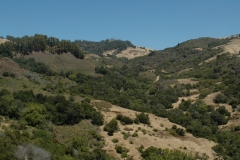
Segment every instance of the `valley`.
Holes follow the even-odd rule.
[[[240,93],[238,89],[240,85],[240,39],[239,35],[218,39],[205,37],[186,41],[172,47],[157,51],[141,47],[134,46],[131,42],[112,39],[97,42],[77,40],[73,42],[37,34],[31,37],[8,40],[1,39],[0,46],[0,148],[3,152],[0,158],[21,159],[31,156],[24,150],[31,149],[35,156],[35,151],[42,152],[46,159],[101,159],[105,160],[120,159],[134,160],[141,159],[183,159],[187,158],[192,159],[236,159],[240,156],[239,152],[240,138]],[[157,154],[161,151],[161,155]]]

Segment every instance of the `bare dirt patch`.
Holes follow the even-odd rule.
[[[197,84],[198,82],[199,81],[195,81],[191,78],[186,78],[188,79],[178,79],[178,83],[183,84]]]
[[[222,92],[215,92],[213,93],[212,93],[208,95],[203,100],[207,105],[211,105],[215,107],[224,106],[225,106],[229,113],[230,111],[231,115],[233,114],[232,107],[231,105],[224,103],[214,103],[214,99],[216,96],[217,95],[221,93]]]
[[[211,105],[217,108],[217,107],[221,106],[225,106],[225,107],[231,114],[232,116],[233,114],[232,106],[228,104],[224,103],[217,103],[219,104],[215,103],[214,104],[214,100],[217,95],[221,93],[222,92],[215,92],[213,93],[212,93],[206,96],[206,97],[202,100],[206,103],[204,104]]]
[[[224,51],[215,56],[212,57],[198,64],[198,65],[202,65],[203,63],[207,63],[211,61],[216,59],[218,55],[221,55],[225,53],[230,53],[232,55],[239,54],[240,52],[240,39],[238,38],[231,40],[230,42],[225,45],[217,46],[223,48]]]
[[[177,102],[172,104],[173,106],[173,108],[178,108],[180,103],[182,102],[182,100],[188,101],[187,100],[197,101],[195,100],[199,99],[199,94],[197,94],[193,95],[184,97],[179,97]]]
[[[161,76],[157,76],[154,82],[154,83],[158,81],[159,81],[160,77]]]
[[[194,78],[187,78],[185,79],[177,79],[177,82],[175,82],[169,85],[171,87],[173,87],[177,84],[192,84],[190,85],[196,84],[199,82],[192,79]]]
[[[162,69],[161,72],[164,73],[170,73]]]
[[[5,41],[9,41],[9,40],[0,38],[0,44],[3,43],[7,42]]]
[[[115,56],[119,57],[118,58],[122,57],[126,57],[127,59],[131,59],[142,56],[148,55],[150,53],[150,49],[145,48],[145,49],[140,47],[132,48],[133,47],[129,47],[125,50],[124,50]]]
[[[231,118],[226,125],[222,125],[218,127],[221,129],[226,128],[234,128],[232,127],[240,125],[240,113],[238,112],[234,112],[231,105],[224,103],[220,103],[218,104],[214,103],[214,99],[216,96],[217,95],[221,93],[222,92],[215,92],[208,95],[208,96],[203,99],[203,100],[207,105],[211,105],[217,108],[220,106],[225,106],[226,109],[230,112]]]
[[[130,149],[129,156],[133,156],[133,159],[141,159],[141,156],[137,148],[142,145],[146,148],[153,146],[160,148],[178,149],[184,152],[189,152],[194,153],[198,152],[201,154],[206,153],[209,157],[209,159],[214,159],[215,152],[210,148],[216,145],[215,143],[206,139],[194,137],[192,134],[186,133],[186,135],[182,137],[178,136],[177,137],[170,135],[168,131],[165,131],[165,128],[170,128],[175,124],[170,122],[167,118],[162,118],[152,115],[154,114],[149,114],[151,126],[143,125],[145,124],[122,125],[119,122],[119,131],[112,136],[108,136],[107,133],[103,131],[103,125],[101,128],[100,134],[105,137],[106,142],[104,148],[103,148],[107,153],[112,155],[118,159],[121,159],[119,154],[116,153],[115,148],[115,143],[112,142],[112,139],[116,138],[120,141],[116,143]],[[124,115],[129,117],[134,118],[137,112],[128,109],[122,108],[118,106],[112,105],[107,112],[102,112],[104,119],[105,123],[108,123],[112,119],[116,117],[117,113],[120,113]],[[126,139],[124,139],[122,132],[128,133],[128,131],[131,136],[136,130],[138,130],[138,137],[134,137],[130,136]],[[146,129],[146,135],[141,131],[142,129]],[[123,129],[127,127],[129,131]],[[178,125],[176,127],[184,128]],[[186,150],[182,149],[186,146]],[[139,129],[140,126],[140,131]]]
[[[178,74],[180,74],[184,72],[186,72],[193,69],[193,67],[191,68],[184,69],[178,72]]]

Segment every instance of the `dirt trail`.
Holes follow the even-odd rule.
[[[179,97],[177,102],[172,104],[173,106],[173,108],[178,108],[179,104],[180,104],[184,98],[185,101],[190,100],[197,101],[195,100],[199,99],[199,94],[197,94],[193,95],[184,97]]]
[[[158,81],[159,81],[160,76],[157,76],[155,81],[154,82],[154,83]]]
[[[115,145],[112,141],[112,139],[116,138],[120,141],[116,143],[130,149],[128,155],[133,156],[133,160],[141,159],[141,156],[137,149],[138,147],[142,145],[146,148],[153,146],[160,148],[178,149],[184,152],[191,152],[193,153],[198,152],[201,154],[206,153],[209,157],[209,159],[214,159],[215,152],[210,148],[216,145],[215,143],[206,139],[193,137],[193,135],[188,133],[183,137],[176,137],[169,134],[164,128],[170,128],[175,124],[170,122],[167,118],[162,118],[152,115],[154,114],[149,114],[151,125],[151,127],[143,124],[123,125],[119,124],[120,131],[114,134],[114,136],[108,136],[107,133],[103,131],[103,127],[102,125],[100,134],[105,137],[106,143],[103,149],[106,150],[107,153],[112,155],[118,159],[121,159],[119,154],[116,153],[115,149]],[[128,109],[122,108],[118,106],[113,105],[106,111],[101,111],[104,116],[105,123],[109,122],[111,119],[116,117],[117,113],[120,113],[126,116],[133,118],[135,117],[136,112]],[[138,131],[138,137],[134,137],[130,136],[126,141],[123,136],[122,132],[130,133],[132,135],[139,128],[147,130],[147,134],[143,134],[143,131]],[[123,129],[128,127],[128,129],[133,131],[127,131]],[[176,127],[184,128],[178,125]],[[186,150],[182,149],[186,146]],[[155,128],[157,131],[153,131]],[[99,99],[97,102],[100,103]],[[132,144],[129,143],[132,141]]]
[[[210,58],[198,64],[198,65],[202,65],[203,63],[207,63],[211,61],[216,59],[218,55],[221,55],[228,52],[229,53],[233,55],[235,54],[239,54],[240,50],[240,39],[238,38],[239,39],[235,39],[231,40],[228,44],[220,46],[218,47],[222,47],[224,51],[218,54],[217,55]]]
[[[212,93],[206,96],[203,100],[205,103],[205,104],[214,106],[215,107],[221,106],[225,106],[225,107],[231,114],[232,115],[233,114],[232,107],[231,105],[224,103],[217,103],[219,104],[214,103],[214,99],[217,95],[221,93],[222,92],[216,92]]]
[[[185,72],[193,69],[193,67],[185,69],[184,69],[178,72],[178,74],[182,74],[180,73]]]
[[[177,79],[178,82],[177,83],[173,83],[169,86],[172,87],[176,86],[175,85],[179,83],[180,84],[191,84],[191,85],[199,83],[197,82],[199,81],[194,81],[193,78],[188,78],[184,79]]]

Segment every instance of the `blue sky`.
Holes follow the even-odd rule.
[[[31,36],[37,33],[56,37],[60,39],[68,39],[73,41],[77,39],[85,40],[98,41],[110,38],[129,40],[135,45],[158,50],[168,47],[174,46],[178,43],[191,39],[202,37],[209,37],[220,38],[240,33],[240,0],[147,0],[58,0],[0,0],[0,16],[1,20],[0,29],[0,36],[11,35],[17,37],[21,37],[25,35]]]

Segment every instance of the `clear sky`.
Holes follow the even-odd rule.
[[[131,41],[134,45],[141,46],[153,49],[163,49],[167,47],[175,46],[178,43],[191,39],[202,37],[209,37],[220,38],[240,33],[240,0],[0,0],[0,16],[1,20],[0,27],[0,36],[4,36],[11,35],[17,37],[21,37],[25,35],[31,36],[35,34],[43,34],[56,37],[60,39],[68,39],[73,41],[77,39],[85,40],[98,41],[110,38],[126,40]]]

